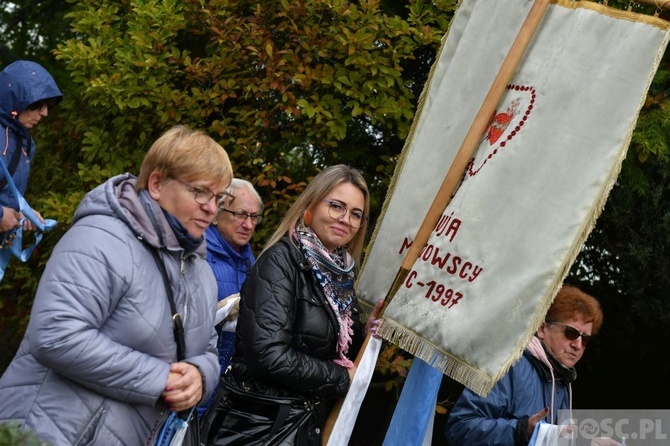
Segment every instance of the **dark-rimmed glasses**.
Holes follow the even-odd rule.
[[[358,228],[366,221],[368,217],[362,211],[358,210],[354,210],[350,211],[340,202],[326,199],[322,199],[322,201],[328,204],[328,212],[330,217],[335,220],[338,220],[346,216],[347,213],[349,213],[349,223],[352,228]]]
[[[580,336],[582,339],[582,344],[585,345],[593,338],[593,336],[580,333],[577,329],[569,325],[561,323],[555,322],[546,322],[549,324],[563,326],[563,333],[566,338],[571,341],[577,340]]]
[[[226,209],[219,209],[225,212],[230,213],[237,222],[242,223],[246,221],[246,219],[250,219],[251,223],[255,225],[259,224],[262,220],[263,216],[260,214],[251,214],[244,211],[233,211]]]
[[[188,187],[194,195],[194,199],[198,204],[203,205],[207,204],[214,198],[218,208],[224,205],[224,201],[222,201],[226,199],[230,200],[225,204],[229,205],[233,202],[235,198],[233,195],[226,191],[220,194],[214,194],[211,190],[204,188],[195,186],[185,181],[175,178],[174,180]]]

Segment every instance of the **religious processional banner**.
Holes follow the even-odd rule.
[[[416,262],[386,310],[378,334],[484,396],[520,356],[540,323],[596,220],[617,177],[649,86],[667,44],[669,23],[658,18],[615,9],[590,1],[553,0],[547,9],[470,162],[457,189]],[[464,0],[457,11],[420,99],[412,130],[402,153],[369,248],[358,283],[361,298],[371,304],[384,297],[400,267],[404,257],[533,2],[528,0]]]

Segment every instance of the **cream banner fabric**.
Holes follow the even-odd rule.
[[[668,40],[668,22],[649,16],[617,10],[594,2],[559,0],[551,2],[456,192],[416,263],[384,314],[385,318],[378,334],[428,362],[438,353],[439,360],[430,364],[483,396],[519,357],[538,326],[600,212],[615,181],[628,147],[637,117]],[[533,2],[528,0],[463,0],[446,37],[421,98],[419,108],[370,245],[358,284],[363,299],[371,304],[385,296],[420,225]]]

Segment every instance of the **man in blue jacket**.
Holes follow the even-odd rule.
[[[571,384],[576,378],[575,364],[581,359],[587,343],[600,329],[603,319],[601,308],[596,299],[573,286],[564,285],[559,291],[539,328],[519,361],[495,385],[486,397],[482,397],[467,389],[463,391],[450,413],[445,432],[446,443],[451,446],[523,446],[527,445],[535,427],[540,420],[553,424],[558,424],[558,410],[571,408],[572,394]]]
[[[228,194],[219,205],[220,209],[215,220],[206,231],[207,259],[216,279],[218,292],[217,296],[218,306],[216,330],[218,335],[217,344],[221,374],[224,373],[229,364],[235,349],[235,333],[239,303],[239,292],[249,272],[255,263],[255,257],[252,251],[250,242],[258,223],[262,221],[263,203],[261,197],[250,182],[239,178],[234,178],[228,190]],[[198,408],[200,416],[204,416],[206,410],[215,398],[215,392],[206,405]]]
[[[35,153],[35,143],[29,131],[48,115],[50,109],[62,101],[62,94],[52,76],[40,65],[31,61],[19,60],[5,67],[0,74],[0,160],[5,164],[19,192],[24,195],[28,184],[30,169]],[[0,173],[0,233],[6,232],[18,227],[22,216],[19,211],[19,204],[4,175]],[[33,230],[32,223],[26,219],[24,223],[24,230]],[[43,221],[39,213],[34,213]]]
[[[220,209],[214,222],[206,231],[207,261],[212,269],[217,282],[219,309],[226,303],[238,302],[231,305],[227,315],[216,327],[219,337],[218,347],[221,373],[225,372],[234,351],[236,319],[240,290],[249,272],[255,263],[255,258],[252,252],[250,241],[258,224],[262,219],[263,204],[259,195],[250,182],[239,178],[234,178],[228,190],[230,195],[219,204]]]

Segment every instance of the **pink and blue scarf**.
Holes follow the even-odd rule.
[[[299,224],[295,229],[294,234],[301,251],[308,261],[316,278],[323,290],[327,300],[336,315],[339,326],[339,333],[337,349],[338,358],[333,361],[342,367],[349,368],[354,364],[346,355],[352,342],[353,328],[352,330],[353,320],[351,316],[351,307],[354,297],[355,262],[349,253],[342,247],[335,249],[332,253],[327,250],[311,228]]]

